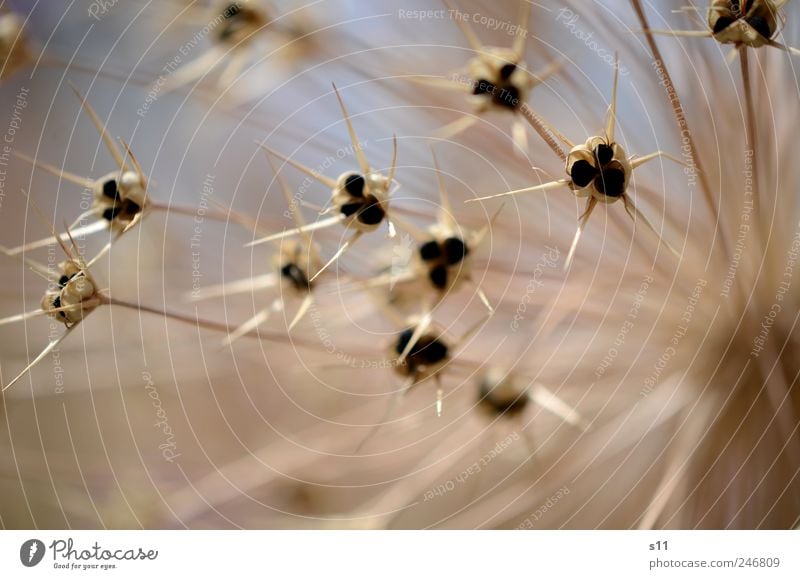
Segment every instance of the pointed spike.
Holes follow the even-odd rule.
[[[692,166],[679,159],[663,151],[658,151],[641,157],[629,159],[629,161],[633,170],[656,158],[663,157],[685,167],[690,167]]]
[[[297,324],[305,315],[310,309],[314,302],[314,297],[312,293],[308,293],[303,300],[300,306],[290,324],[287,329],[287,332],[291,332]]]
[[[473,125],[478,121],[478,117],[476,115],[468,114],[446,125],[435,131],[433,135],[438,139],[445,140],[449,140],[463,132]]]
[[[402,230],[412,236],[416,242],[421,243],[430,239],[430,234],[404,218],[395,215],[393,219]]]
[[[408,356],[430,326],[432,321],[432,317],[430,312],[425,313],[417,323],[411,337],[403,350],[397,360],[398,365],[405,363]]]
[[[473,50],[481,55],[485,52],[484,48],[467,21],[459,17],[454,18],[456,24]],[[460,12],[450,0],[443,0],[444,4],[447,6],[448,10],[451,14]]]
[[[350,239],[343,244],[341,246],[329,261],[308,280],[312,282],[330,266],[337,260],[361,237],[362,233],[361,231],[356,231]]]
[[[521,189],[503,193],[466,200],[465,203],[470,203],[492,199],[506,196],[510,196],[529,192],[544,191],[566,187],[570,186],[570,181],[565,179],[555,181],[536,186]]]
[[[162,92],[166,94],[198,80],[211,70],[224,56],[225,50],[220,47],[215,46],[210,48],[203,54],[194,60],[179,68],[172,73],[162,87]]]
[[[652,34],[679,37],[701,37],[708,38],[714,36],[710,30],[675,30],[653,29],[646,29],[642,32],[648,32]]]
[[[307,225],[302,228],[294,228],[275,234],[249,242],[243,247],[251,247],[281,239],[302,233],[318,230],[333,226],[347,219],[347,216],[340,214],[335,216],[312,223]]]
[[[276,166],[268,149],[265,155],[279,185],[283,194],[288,207],[291,209],[294,202],[294,196],[292,191],[287,182]],[[307,224],[298,208],[293,208],[292,213],[295,224],[298,229],[301,229]]]
[[[481,287],[476,285],[476,292],[479,298],[490,314],[494,314],[495,310],[489,301],[487,296]]]
[[[11,316],[4,318],[0,318],[0,326],[10,324],[40,316],[45,315],[49,312],[40,308],[39,309],[28,312]]]
[[[36,202],[28,194],[25,190],[20,190],[21,194],[25,197],[29,205],[33,207],[34,211],[44,224],[47,226],[56,242],[60,245],[66,256],[70,259],[75,259],[65,244],[64,234],[60,235],[56,233],[54,226],[47,218]],[[66,234],[68,239],[70,238],[68,229]]]
[[[109,153],[113,158],[117,165],[122,170],[126,170],[125,160],[121,152],[114,141],[109,134],[104,123],[100,119],[96,112],[83,95],[78,90],[70,81],[69,86],[81,102],[81,106],[88,115],[104,142]]]
[[[300,171],[309,176],[330,189],[335,189],[337,185],[336,180],[323,175],[308,167],[286,156],[266,145],[260,142],[256,141],[257,145],[264,150],[285,162],[288,163]]]
[[[430,146],[430,150],[436,172],[439,189],[439,195],[441,207],[440,216],[440,220],[444,223],[446,230],[454,231],[457,227],[457,223],[455,219],[452,206],[450,202],[444,177],[433,146]]]
[[[62,178],[68,181],[88,189],[93,189],[95,184],[94,180],[77,175],[59,168],[53,165],[40,161],[22,153],[14,152],[15,156],[29,163],[35,167],[43,170],[57,177]]]
[[[27,244],[6,250],[7,255],[11,256],[15,256],[25,252],[49,246],[57,242],[55,236],[49,236],[49,237],[34,241]],[[74,234],[80,236],[88,236],[108,229],[108,222],[104,221],[96,221],[85,226],[79,228],[74,231]],[[65,232],[59,235],[62,240],[65,241],[69,238]]]
[[[227,346],[231,345],[236,341],[248,334],[259,326],[267,321],[271,315],[273,309],[269,308],[265,308],[239,326],[222,340],[222,345]]]
[[[579,428],[584,431],[588,430],[589,426],[577,411],[549,390],[542,385],[536,384],[528,391],[528,395],[531,401],[555,415],[569,424]]]
[[[395,172],[396,168],[398,147],[397,138],[396,133],[393,137],[393,155],[387,180],[386,189],[388,192],[391,188],[392,184],[394,181]]]
[[[136,157],[133,153],[129,145],[123,137],[119,137],[119,141],[121,142],[126,153],[126,159],[130,159],[133,166],[134,170],[139,177],[140,186],[144,189],[145,197],[145,203],[146,205],[148,195],[147,188],[147,181],[141,166]]]
[[[454,79],[436,76],[424,75],[409,75],[404,77],[412,82],[433,88],[456,91],[468,95],[472,93],[473,87],[471,84],[458,81]]]
[[[211,286],[202,287],[198,292],[191,292],[186,298],[192,301],[201,301],[214,298],[240,294],[259,290],[268,289],[276,286],[278,281],[278,276],[274,273],[270,273],[257,276]]]
[[[370,174],[370,168],[367,160],[359,140],[356,134],[349,115],[345,106],[342,98],[335,84],[332,83],[333,89],[340,106],[354,150],[356,156],[360,167],[364,175]]]
[[[786,52],[793,55],[800,55],[800,49],[793,47],[788,46],[773,40],[768,43],[771,46],[777,48]]]
[[[529,34],[528,25],[530,20],[531,4],[526,0],[521,0],[520,15],[518,19],[518,25],[517,34],[514,40],[512,49],[515,60],[514,64],[518,64],[524,57],[527,39]]]
[[[529,145],[525,124],[517,117],[512,124],[512,140],[515,146],[514,150],[516,154],[524,159],[528,159]]]
[[[567,271],[569,269],[583,231],[589,218],[590,217],[598,202],[594,197],[589,197],[587,202],[586,209],[579,219],[578,226],[563,267],[563,271]]]
[[[608,143],[610,144],[615,142],[615,133],[616,115],[618,90],[619,68],[619,58],[617,53],[615,53],[614,66],[614,74],[612,94],[605,131]]]
[[[71,332],[78,325],[76,324],[66,329],[65,333],[58,338],[50,342],[34,360],[26,366],[24,370],[17,375],[13,380],[6,385],[2,387],[2,392],[4,392],[10,388],[40,362],[62,342]]]
[[[680,253],[669,243],[664,239],[656,228],[636,206],[632,199],[627,194],[623,196],[626,211],[634,221],[634,227],[637,220],[641,220],[648,229],[656,236],[660,243],[663,243],[672,254],[679,260],[681,259]],[[630,212],[632,208],[633,213]]]
[[[473,245],[476,247],[481,244],[483,240],[488,233],[494,225],[500,214],[505,206],[504,202],[495,212],[490,219],[488,223],[481,228],[474,236]]]

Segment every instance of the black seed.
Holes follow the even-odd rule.
[[[227,5],[227,6],[223,11],[223,16],[226,18],[230,18],[235,16],[241,12],[241,8],[238,4],[234,2]]]
[[[442,342],[429,335],[423,335],[411,349],[406,359],[406,363],[409,373],[416,373],[420,366],[428,366],[438,363],[447,358],[448,354],[448,347]],[[414,328],[410,328],[403,331],[399,336],[395,347],[395,351],[399,357],[409,344],[414,332]]]
[[[570,175],[573,183],[581,188],[588,186],[597,175],[599,171],[587,161],[582,159],[575,162],[572,166]]]
[[[447,287],[448,275],[447,267],[443,265],[437,265],[430,270],[429,274],[429,278],[434,287],[441,290],[445,289]]]
[[[503,400],[495,396],[486,384],[482,384],[479,391],[479,400],[491,410],[498,414],[507,414],[511,415],[520,413],[527,406],[529,399],[527,395],[523,393],[511,400],[507,399]]]
[[[499,92],[495,92],[493,100],[498,105],[507,108],[514,109],[520,104],[519,91],[515,86],[510,85],[506,88],[502,88]]]
[[[310,287],[310,283],[304,271],[295,264],[290,263],[284,265],[281,269],[281,275],[290,281],[295,289],[300,290],[308,290]]]
[[[117,183],[115,179],[111,179],[103,183],[102,190],[102,195],[110,199],[114,199],[118,198],[118,188]]]
[[[503,66],[500,70],[500,75],[501,79],[506,80],[515,72],[516,68],[516,64],[509,63]]]
[[[772,34],[768,21],[764,18],[759,16],[754,16],[745,20],[757,33],[766,39],[771,38]]]
[[[402,332],[401,333],[395,346],[395,350],[398,355],[401,355],[407,346],[410,340],[413,335],[413,329],[407,329]]]
[[[612,198],[620,197],[624,192],[624,186],[625,174],[623,170],[619,168],[614,168],[603,170],[594,182],[595,186],[600,193]]]
[[[59,278],[58,285],[63,288],[69,281],[70,280],[69,276],[63,275]]]
[[[599,166],[603,167],[601,166],[608,164],[613,158],[613,148],[606,144],[599,144],[595,149],[594,153],[597,160]]]
[[[362,223],[366,225],[377,225],[385,218],[385,212],[379,203],[372,197],[372,202],[360,211],[359,211],[357,219]]]
[[[364,178],[360,175],[356,174],[351,174],[345,178],[345,189],[352,197],[363,198],[364,194],[365,182]]]
[[[425,261],[429,261],[437,259],[441,256],[441,249],[437,241],[432,240],[422,244],[419,248],[419,253],[421,258]]]
[[[352,203],[343,204],[340,209],[341,213],[348,217],[353,215],[363,207],[364,203],[362,202],[356,202]]]
[[[102,214],[102,217],[108,221],[113,221],[119,212],[119,208],[115,204],[115,206],[105,209]]]
[[[430,365],[438,363],[447,358],[448,352],[448,348],[445,344],[438,340],[430,337],[423,337],[412,350],[411,354],[416,358],[420,358],[425,364]]]
[[[479,79],[475,84],[473,91],[473,95],[489,94],[493,94],[496,90],[495,85],[487,80],[483,79]]]
[[[454,265],[462,261],[467,256],[469,251],[462,239],[456,237],[452,237],[445,240],[443,245],[446,263],[449,265]]]
[[[129,215],[134,215],[138,214],[141,210],[141,206],[135,202],[130,200],[126,200],[124,207],[125,213]]]
[[[724,16],[720,16],[717,20],[712,31],[715,35],[720,33],[730,26],[736,19]]]

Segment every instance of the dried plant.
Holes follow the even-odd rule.
[[[209,528],[796,528],[800,522],[800,401],[798,391],[800,219],[793,119],[800,113],[794,57],[800,13],[792,3],[773,0],[645,3],[638,0],[428,3],[425,10],[399,8],[393,2],[171,2],[157,6],[118,2],[48,20],[52,5],[0,11],[0,78],[7,117],[0,154],[1,344],[0,523],[6,527]]]

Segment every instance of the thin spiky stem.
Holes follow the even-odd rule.
[[[750,78],[748,49],[744,44],[739,48],[740,54],[740,65],[745,101],[747,125],[746,130],[748,151],[751,155],[752,187],[753,207],[757,218],[757,222],[761,224],[761,215],[759,209],[758,180],[757,164],[756,121],[755,111]]]
[[[562,161],[566,162],[566,154],[561,148],[552,134],[548,130],[538,116],[527,104],[523,103],[519,110],[523,116],[551,149]]]
[[[650,26],[640,0],[630,0],[643,29],[656,66],[656,70],[661,72],[663,82],[678,128],[686,139],[690,149],[691,161],[695,167],[708,208],[715,219],[715,236],[719,236],[721,246],[726,260],[730,254],[729,245],[724,228],[719,227],[720,217],[719,209],[716,204],[712,187],[707,175],[703,170],[700,161],[700,157],[681,102],[663,58],[653,36]],[[709,261],[712,253],[714,240],[712,240],[712,248],[709,252]]]

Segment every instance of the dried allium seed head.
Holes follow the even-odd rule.
[[[74,261],[69,260],[60,264],[61,275],[58,282],[59,291],[48,291],[42,299],[41,308],[49,315],[69,327],[81,321],[85,316],[96,308],[98,304],[92,301],[98,293],[92,280]]]
[[[421,336],[411,348],[405,360],[394,365],[395,369],[402,376],[414,378],[415,382],[420,382],[432,376],[444,366],[449,360],[449,348],[437,333],[429,331]],[[405,330],[399,335],[391,353],[391,357],[394,361],[406,350],[414,335],[415,326]]]
[[[780,22],[779,11],[772,0],[756,0],[751,3],[738,0],[713,0],[708,13],[708,23],[714,38],[719,42],[725,44],[742,44],[755,48],[768,44],[778,31]]]
[[[301,295],[307,294],[313,287],[313,283],[309,281],[313,274],[321,265],[301,242],[294,240],[284,240],[279,251],[273,259],[274,265],[280,276],[281,282],[285,289]]]
[[[463,281],[469,277],[469,262],[468,258],[470,251],[468,246],[463,238],[451,234],[441,234],[419,245],[418,250],[418,257],[423,267],[427,269],[428,275],[428,280],[436,290],[443,291],[456,289]]]
[[[118,172],[110,173],[96,181],[94,187],[94,210],[98,216],[114,225],[125,227],[141,212],[146,203],[146,190],[142,183],[143,179],[139,174],[133,171],[124,171],[121,176]]]
[[[389,200],[388,189],[390,185],[387,177],[375,172],[370,172],[365,175],[349,172],[343,174],[337,179],[337,183],[332,195],[332,202],[339,212],[347,217],[346,225],[363,232],[371,232],[378,228],[386,216]]]
[[[259,31],[270,19],[264,10],[250,7],[244,6],[239,2],[225,2],[223,8],[218,12],[222,18],[215,39],[218,43],[236,47],[250,40],[253,34]]]
[[[606,203],[612,203],[619,200],[625,192],[632,172],[632,166],[625,153],[624,149],[617,143],[610,143],[605,139],[597,136],[588,139],[585,144],[575,146],[568,155],[566,165],[566,171],[571,180],[573,192],[580,197],[593,197],[598,201]]]
[[[528,73],[524,61],[515,62],[517,56],[512,49],[491,47],[487,47],[481,55],[471,59],[468,65],[469,73],[473,83],[473,94],[475,99],[476,107],[481,112],[491,108],[514,111],[526,100],[530,91],[535,84],[533,76]]]
[[[491,368],[480,381],[478,391],[478,397],[481,408],[493,415],[503,415],[510,416],[520,413],[527,407],[529,400],[526,387],[518,380],[500,368]]]

